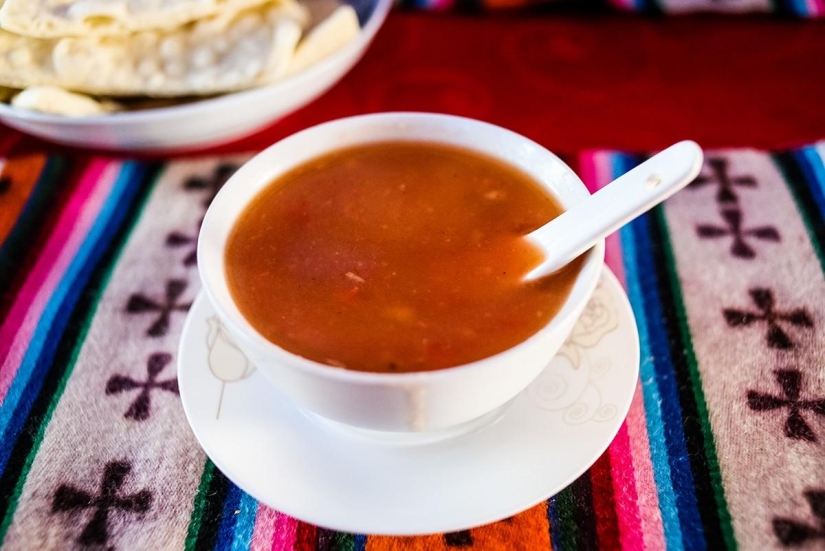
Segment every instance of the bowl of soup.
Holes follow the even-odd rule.
[[[224,186],[206,213],[198,243],[198,267],[206,294],[233,340],[277,390],[272,399],[288,398],[309,413],[359,429],[401,433],[443,430],[464,426],[501,407],[518,394],[547,366],[571,331],[595,287],[603,266],[603,242],[555,274],[529,282],[523,278],[543,257],[524,237],[590,194],[576,174],[556,156],[523,136],[484,122],[447,115],[423,113],[380,113],[337,120],[304,130],[277,143],[248,161]]]

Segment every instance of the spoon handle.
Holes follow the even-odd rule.
[[[697,176],[702,166],[703,154],[701,149],[694,141],[682,141],[662,151],[618,178],[585,200],[569,209],[553,220],[527,235],[527,239],[544,251],[546,257],[541,264],[528,273],[525,279],[532,280],[555,272],[589,249],[599,241],[680,190]]]

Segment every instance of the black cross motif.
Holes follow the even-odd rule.
[[[11,187],[12,182],[11,178],[7,177],[3,177],[1,178],[0,179],[0,195],[2,195],[9,191]]]
[[[93,495],[85,491],[66,485],[61,485],[55,492],[52,504],[52,513],[63,512],[71,513],[88,509],[95,509],[94,514],[76,541],[85,546],[106,544],[108,539],[108,522],[110,511],[126,511],[134,513],[145,513],[150,509],[152,502],[152,494],[147,490],[143,490],[134,494],[123,496],[117,495],[131,469],[131,464],[121,461],[114,461],[107,464],[100,487],[100,495]]]
[[[108,381],[106,387],[106,395],[112,395],[139,389],[141,390],[126,412],[123,417],[141,421],[149,418],[151,409],[151,392],[154,388],[179,394],[177,378],[157,381],[157,377],[172,360],[172,356],[167,353],[155,353],[150,356],[147,363],[147,379],[143,381],[137,381],[128,376],[120,375],[113,375]]]
[[[767,340],[768,346],[775,349],[790,349],[795,346],[782,327],[783,323],[796,327],[813,328],[813,321],[804,308],[799,308],[788,311],[778,311],[775,307],[772,291],[768,289],[757,288],[748,291],[759,312],[753,312],[736,309],[724,309],[723,313],[727,323],[731,327],[749,326],[757,322],[764,322],[768,325]]]
[[[738,197],[735,189],[736,186],[754,188],[757,184],[755,179],[751,176],[744,176],[730,177],[728,173],[728,159],[724,158],[712,158],[707,161],[711,171],[711,175],[700,175],[692,182],[690,187],[695,188],[703,187],[709,184],[714,184],[718,185],[718,189],[716,197],[716,201],[721,204],[734,203],[738,201]]]
[[[471,534],[469,530],[464,530],[456,532],[445,533],[443,537],[444,544],[448,547],[454,547],[458,548],[465,547],[472,547],[474,542]]]
[[[772,524],[775,535],[784,546],[799,546],[813,540],[825,540],[825,490],[808,490],[803,493],[815,518],[814,526],[786,518],[774,518]]]
[[[204,207],[208,207],[221,188],[232,175],[239,168],[238,165],[230,163],[221,163],[215,169],[210,177],[206,178],[199,176],[193,176],[186,179],[184,183],[184,189],[188,191],[207,191],[202,203]]]
[[[192,303],[178,304],[177,300],[188,286],[186,280],[173,279],[167,281],[164,299],[160,301],[147,297],[142,294],[134,294],[130,296],[125,310],[129,313],[135,313],[158,312],[158,317],[147,330],[146,335],[154,337],[163,336],[168,331],[172,312],[187,312]]]
[[[742,229],[742,212],[738,209],[725,209],[720,213],[727,227],[704,224],[697,225],[697,234],[702,238],[718,238],[728,236],[733,236],[730,252],[734,256],[745,259],[751,259],[756,256],[756,252],[747,242],[748,236],[756,239],[776,242],[780,241],[780,234],[773,226],[763,226],[747,229]]]
[[[166,243],[166,247],[177,248],[186,247],[188,251],[183,260],[184,267],[190,267],[197,264],[197,246],[198,232],[203,220],[201,220],[198,225],[194,235],[189,235],[181,232],[175,231],[170,232],[167,236]]]
[[[774,370],[775,378],[781,389],[783,396],[776,396],[751,390],[747,394],[748,406],[755,411],[770,411],[782,408],[788,408],[789,414],[784,426],[784,434],[791,439],[816,442],[816,436],[806,421],[801,411],[808,410],[817,415],[825,417],[825,397],[817,399],[801,399],[802,375],[800,371],[795,369]]]

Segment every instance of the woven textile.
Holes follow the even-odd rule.
[[[589,10],[611,8],[625,11],[644,12],[658,14],[679,15],[701,13],[743,14],[754,13],[770,13],[785,16],[820,19],[825,16],[825,1],[821,0],[598,0],[592,1],[566,0],[398,0],[399,5],[412,9],[418,9],[437,12],[530,9],[554,7],[561,5],[564,9],[581,8]]]
[[[550,500],[505,521],[463,532],[412,538],[377,537],[334,532],[300,522],[260,504],[225,478],[203,454],[186,423],[178,394],[174,359],[185,313],[199,288],[193,245],[204,210],[222,184],[247,155],[151,163],[104,157],[58,157],[15,145],[15,133],[0,137],[0,535],[4,549],[254,549],[258,550],[555,549],[779,549],[792,546],[822,547],[825,536],[825,345],[825,143],[774,154],[751,150],[708,151],[702,174],[690,187],[609,239],[606,259],[626,288],[638,322],[642,351],[641,377],[629,416],[609,449],[585,475]],[[596,150],[567,158],[593,190],[642,161],[641,156]]]

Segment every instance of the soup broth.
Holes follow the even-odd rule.
[[[580,258],[560,272],[533,282],[522,282],[523,276],[541,261],[541,253],[521,237],[562,213],[561,205],[526,174],[502,162],[465,149],[423,142],[386,142],[339,150],[308,162],[279,177],[251,201],[232,228],[224,255],[230,294],[249,323],[271,342],[300,356],[335,367],[372,372],[412,372],[434,370],[468,363],[504,351],[532,336],[555,315],[568,296],[581,265]]]

